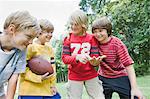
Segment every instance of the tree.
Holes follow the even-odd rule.
[[[150,38],[149,33],[150,35],[150,1],[148,0],[82,0],[80,3],[81,9],[85,10],[83,11],[88,11],[86,10],[87,8],[85,7],[91,6],[92,9],[95,14],[96,17],[99,16],[105,15],[109,17],[112,21],[113,25],[113,31],[114,35],[119,37],[120,38],[124,38],[123,41],[127,46],[130,54],[134,60],[136,65],[135,66],[136,72],[138,75],[142,75],[148,72],[149,72],[150,66],[149,68],[150,60],[150,53],[149,49],[150,44],[149,42]]]

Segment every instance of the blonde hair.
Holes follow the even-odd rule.
[[[15,12],[10,14],[6,19],[4,23],[4,29],[7,29],[9,26],[10,25],[12,24],[15,25],[15,30],[18,31],[22,31],[27,29],[31,29],[35,31],[36,33],[40,33],[41,30],[37,22],[36,18],[32,17],[29,13],[28,11],[17,11]]]
[[[80,10],[77,10],[71,14],[69,21],[70,24],[73,23],[79,24],[80,25],[87,30],[88,26],[88,18],[86,14],[85,12],[84,14],[84,12]]]
[[[53,25],[49,20],[45,19],[42,19],[38,21],[39,24],[42,31],[48,31],[46,32],[53,31],[54,30],[54,26]]]
[[[92,32],[96,29],[106,29],[109,37],[112,33],[112,26],[111,21],[105,16],[103,16],[99,18],[94,21],[92,25]]]

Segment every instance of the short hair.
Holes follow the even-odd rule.
[[[86,14],[86,13],[81,10],[77,10],[75,11],[74,11],[71,15],[69,19],[69,23],[75,23],[80,25],[87,30],[88,26],[88,18]]]
[[[53,25],[49,20],[45,19],[42,19],[38,21],[39,24],[42,31],[48,31],[46,32],[53,31],[54,30],[54,26]]]
[[[95,20],[92,25],[92,31],[93,33],[95,29],[106,29],[109,37],[112,33],[112,25],[110,20],[105,16],[104,16],[102,17],[101,17]]]
[[[30,15],[28,11],[17,11],[15,12],[10,14],[6,19],[4,23],[4,29],[7,29],[9,26],[10,25],[12,24],[16,26],[15,27],[16,31],[22,31],[27,29],[31,29],[35,31],[36,33],[40,33],[41,30],[37,22],[36,18],[34,18],[34,17]]]

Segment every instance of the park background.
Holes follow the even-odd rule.
[[[125,43],[128,48],[128,50],[135,63],[134,62],[134,67],[136,72],[138,85],[146,97],[148,99],[150,99],[150,42],[149,44],[150,38],[150,0],[19,0],[0,0],[0,13],[1,11],[0,20],[0,31],[3,31],[3,24],[6,17],[12,12],[19,10],[26,10],[30,12],[33,16],[37,17],[37,19],[44,18],[49,19],[54,25],[55,29],[53,37],[51,41],[51,43],[55,51],[57,71],[57,84],[58,90],[61,94],[62,95],[62,99],[65,99],[66,92],[65,89],[65,85],[67,81],[67,66],[62,63],[61,58],[62,41],[68,31],[68,23],[67,23],[69,15],[75,10],[77,9],[81,9],[87,13],[89,20],[89,30],[87,31],[91,32],[91,25],[94,19],[97,17],[105,15],[109,17],[111,20],[113,24],[113,35],[117,36],[118,37]],[[84,89],[83,99],[88,99],[88,97]],[[113,94],[113,99],[119,99],[117,94]]]

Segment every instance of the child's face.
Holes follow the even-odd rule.
[[[93,32],[94,35],[97,40],[101,43],[103,43],[107,41],[108,40],[108,36],[107,31],[106,29],[95,29]]]
[[[23,30],[25,31],[16,32],[14,36],[11,38],[13,38],[12,43],[14,47],[19,49],[22,50],[26,49],[28,45],[32,43],[33,40],[37,34],[38,33],[36,33],[32,30]]]
[[[38,38],[42,45],[43,43],[43,45],[47,42],[49,42],[52,37],[53,30],[49,30],[51,31],[42,31],[38,37]]]
[[[83,34],[83,30],[82,25],[75,23],[71,23],[71,28],[72,32],[76,35],[82,35]]]

